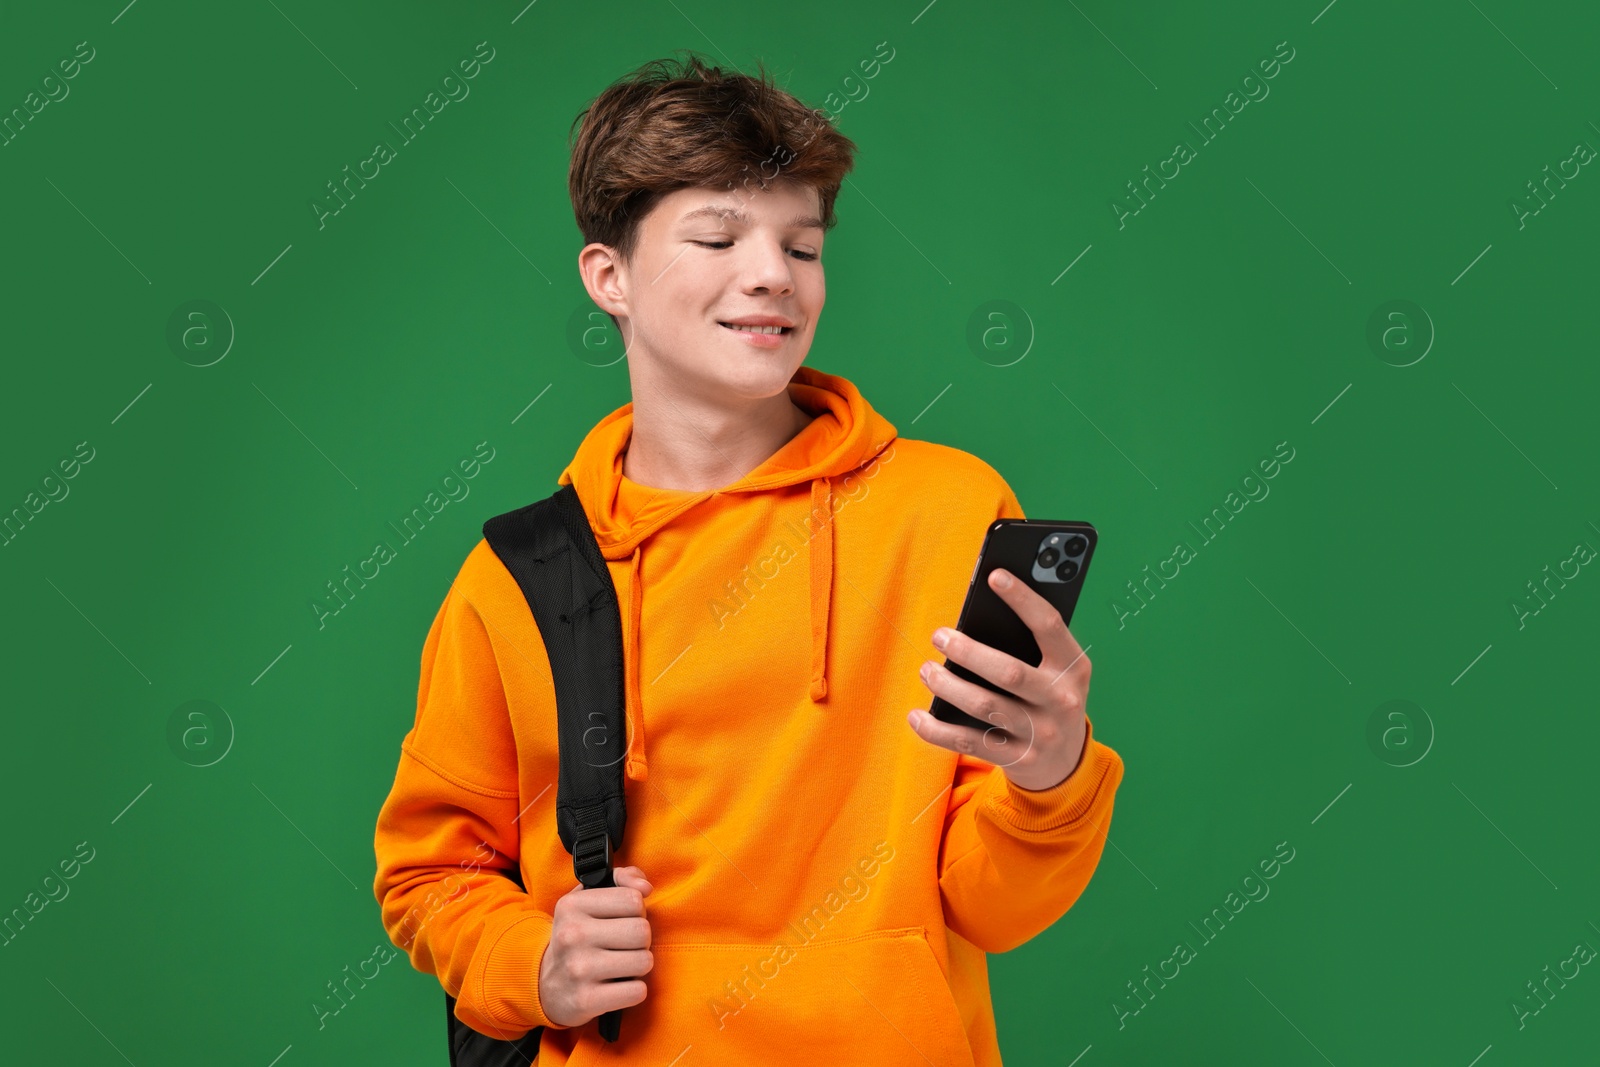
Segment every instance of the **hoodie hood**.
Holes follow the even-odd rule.
[[[557,483],[573,485],[606,561],[626,561],[626,589],[617,591],[625,631],[626,701],[631,736],[625,773],[636,781],[646,778],[647,763],[638,674],[638,646],[643,593],[640,562],[648,537],[713,496],[760,492],[810,482],[811,512],[817,519],[818,531],[808,541],[811,656],[810,699],[817,703],[827,698],[828,636],[833,597],[833,482],[874,459],[896,439],[897,429],[876,411],[850,381],[802,365],[787,386],[791,401],[814,417],[795,437],[741,479],[713,491],[647,490],[649,497],[642,504],[625,498],[622,462],[633,432],[632,402],[608,414],[588,433]]]

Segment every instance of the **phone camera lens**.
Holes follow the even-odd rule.
[[[1060,554],[1055,547],[1047,547],[1040,553],[1037,561],[1039,567],[1047,569],[1054,566],[1060,558]]]
[[[1076,561],[1068,559],[1061,562],[1056,569],[1056,575],[1058,579],[1064,582],[1070,581],[1075,578],[1079,571],[1079,565]]]
[[[1065,555],[1070,557],[1079,555],[1084,552],[1087,546],[1087,541],[1082,535],[1073,535],[1066,543],[1063,550]]]

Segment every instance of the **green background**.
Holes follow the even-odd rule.
[[[837,121],[862,148],[828,243],[829,302],[807,364],[851,378],[903,434],[973,451],[1005,475],[1031,517],[1091,520],[1103,541],[1072,630],[1093,651],[1095,731],[1127,762],[1109,845],[1087,893],[1053,929],[990,964],[1002,1051],[1009,1064],[1555,1064],[1593,1059],[1600,984],[1591,965],[1520,1026],[1512,1002],[1583,942],[1599,948],[1593,661],[1600,583],[1587,567],[1520,623],[1514,600],[1584,543],[1598,547],[1593,328],[1600,179],[1587,165],[1534,216],[1516,217],[1528,183],[1600,138],[1592,7],[1479,0],[1401,5],[1240,2],[1139,11],[1114,4],[829,3],[767,7],[683,0],[600,9],[558,0],[464,5],[110,2],[8,6],[0,39],[0,112],[10,113],[84,39],[97,54],[0,154],[5,392],[0,511],[15,508],[84,440],[95,457],[0,553],[4,613],[6,846],[0,912],[16,908],[84,840],[95,857],[0,953],[7,1058],[80,1064],[445,1063],[440,986],[400,957],[319,1031],[311,1002],[386,939],[371,892],[373,825],[414,713],[419,654],[429,621],[485,518],[546,494],[590,425],[629,398],[625,363],[568,341],[585,308],[566,181],[568,124],[607,82],[679,47],[752,71],[759,58],[808,105],[855,95]],[[483,440],[497,451],[470,487],[320,631],[308,604]],[[496,58],[321,230],[309,204],[483,40]],[[1284,440],[1296,456],[1211,544],[1190,530]],[[1192,929],[1283,842],[1295,856],[1212,944]],[[1209,145],[1191,129],[1282,42],[1295,54]],[[1111,600],[1182,540],[1197,555],[1122,626]],[[1112,202],[1183,139],[1197,154],[1138,214],[1118,222]],[[1134,1016],[1112,1007],[1182,940],[1198,954]],[[192,699],[224,709],[189,749],[168,739],[172,717]],[[224,309],[233,341],[219,319],[174,349],[168,323],[195,299]],[[1417,306],[1381,344],[1368,343],[1369,319],[1395,299]],[[992,300],[1013,306],[984,347],[967,339]],[[1373,742],[1373,720],[1397,699],[1414,709]],[[895,54],[869,81],[857,67],[883,41]]]

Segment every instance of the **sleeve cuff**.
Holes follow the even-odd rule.
[[[1014,785],[999,767],[984,788],[987,792],[983,802],[983,810],[1003,826],[1024,834],[1035,834],[1058,830],[1076,823],[1091,812],[1108,782],[1113,785],[1120,776],[1121,759],[1114,750],[1094,739],[1092,723],[1086,719],[1084,748],[1079,764],[1063,782],[1044,790],[1030,790]]]
[[[498,936],[486,956],[479,978],[477,995],[471,998],[470,1008],[494,1028],[519,1036],[539,1025],[559,1030],[568,1028],[552,1022],[545,1016],[539,997],[538,978],[543,955],[550,941],[554,917],[535,910],[515,920]]]

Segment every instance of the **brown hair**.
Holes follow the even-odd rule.
[[[628,261],[636,248],[639,224],[664,194],[681,188],[706,186],[721,189],[765,189],[774,182],[789,181],[817,188],[824,229],[835,226],[833,205],[846,174],[852,169],[856,145],[835,128],[824,111],[810,109],[771,82],[763,64],[755,77],[705,64],[692,50],[680,50],[687,56],[676,66],[671,59],[652,60],[610,85],[575,120],[569,176],[569,193],[584,242],[609,245]]]

